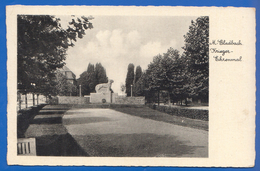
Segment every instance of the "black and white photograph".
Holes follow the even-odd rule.
[[[204,8],[164,7],[26,7],[9,7],[7,14],[8,74],[8,152],[7,158],[11,164],[68,165],[177,166],[229,166],[225,159],[237,161],[236,166],[251,164],[251,158],[240,163],[238,159],[243,156],[253,156],[251,145],[253,134],[254,98],[253,94],[254,80],[241,74],[254,72],[253,40],[252,31],[250,24],[253,19],[251,9],[244,9],[245,13],[235,14],[243,9]],[[239,27],[241,23],[248,26],[237,32],[230,28],[230,25]],[[234,142],[239,142],[242,147],[239,151],[235,150],[240,145]],[[237,157],[232,157],[235,151]]]
[[[17,149],[17,155],[58,156],[85,156],[108,157],[208,157],[208,111],[209,51],[209,16],[176,17],[150,16],[95,16],[87,13],[86,16],[22,15],[17,16],[18,55],[17,95],[17,136],[18,140]]]

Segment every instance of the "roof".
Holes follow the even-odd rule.
[[[62,66],[64,67],[59,70],[61,71],[68,71],[73,72],[66,66]]]
[[[59,72],[64,72],[64,75],[68,78],[66,79],[75,79],[76,77],[74,73],[66,66],[62,66],[64,67],[59,69],[61,71]],[[72,74],[73,75],[69,75],[65,74],[67,72],[71,72]],[[71,76],[72,76],[72,77],[71,78]]]

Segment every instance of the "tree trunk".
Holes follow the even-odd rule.
[[[22,93],[18,92],[18,96],[19,106],[19,110],[21,110],[21,94]]]
[[[158,90],[158,107],[160,104],[160,90]]]
[[[27,100],[27,93],[25,93],[25,107],[27,108],[28,107]]]
[[[32,93],[33,97],[33,106],[35,106],[35,95],[36,94]]]
[[[39,94],[37,94],[37,105],[39,105]]]
[[[169,107],[171,103],[170,95],[170,91],[168,91],[168,103]]]

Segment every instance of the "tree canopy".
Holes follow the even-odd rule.
[[[199,96],[204,97],[206,101],[208,97],[208,93],[209,69],[209,19],[208,15],[203,17],[196,18],[196,22],[192,21],[188,32],[185,36],[184,34],[185,42],[185,46],[183,47],[184,51],[184,57],[188,66],[187,70],[189,74],[188,89],[190,96]]]
[[[89,63],[88,66],[87,71],[84,71],[80,76],[77,82],[78,82],[78,85],[81,85],[82,90],[82,94],[84,95],[88,95],[93,92],[95,92],[95,88],[97,84],[106,83],[108,82],[108,77],[107,77],[105,68],[103,67],[101,63],[96,63],[96,65]]]
[[[128,66],[126,80],[125,84],[126,88],[126,92],[127,96],[131,96],[131,84],[133,87],[134,81],[134,74],[135,76],[134,69],[134,64],[130,63]]]
[[[98,84],[103,83],[107,83],[108,81],[108,77],[107,77],[105,68],[103,67],[101,63],[96,63],[95,70],[96,77],[97,81]]]
[[[64,66],[66,57],[66,52],[68,48],[74,46],[73,42],[75,42],[78,38],[82,38],[85,33],[85,30],[93,28],[92,23],[89,22],[88,18],[83,16],[80,18],[75,19],[73,18],[71,22],[68,23],[68,29],[61,28],[60,19],[54,16],[46,15],[17,15],[18,31],[18,57],[18,88],[24,90],[31,91],[32,85],[30,84],[34,83],[35,85],[34,89],[36,89],[38,93],[47,94],[56,94],[51,90],[55,84],[55,73],[56,69]]]
[[[135,73],[135,78],[134,82],[136,83],[138,81],[142,74],[142,69],[139,65],[138,67],[137,65]]]
[[[209,25],[209,17],[198,17],[195,22],[191,20],[191,25],[186,35],[184,35],[185,44],[183,48],[184,52],[181,56],[178,51],[172,48],[169,48],[166,53],[156,55],[153,60],[148,66],[148,68],[135,83],[134,91],[136,95],[146,95],[146,97],[159,100],[159,95],[163,96],[167,92],[169,101],[177,101],[185,99],[188,97],[198,98],[208,103],[208,90],[209,68]]]

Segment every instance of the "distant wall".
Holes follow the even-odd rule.
[[[91,99],[88,97],[84,97],[68,96],[59,96],[58,99],[58,104],[86,104],[90,102],[89,100]]]
[[[138,97],[126,97],[119,96],[115,97],[115,104],[137,104],[144,105],[145,103],[145,97],[142,96]]]

